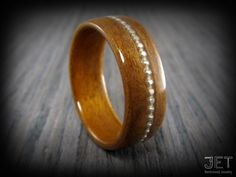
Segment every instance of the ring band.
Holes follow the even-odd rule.
[[[95,143],[105,149],[114,150],[140,142],[149,139],[160,126],[163,120],[166,108],[166,84],[164,72],[161,60],[156,48],[151,38],[142,25],[133,19],[125,16],[120,17],[110,16],[88,20],[90,21],[82,23],[76,31],[73,38],[70,53],[70,79],[72,92],[76,108],[85,127],[88,131]],[[109,44],[115,56],[120,71],[123,84],[125,100],[125,110],[123,123],[121,122],[110,103],[106,89],[103,72],[103,59],[105,41]]]

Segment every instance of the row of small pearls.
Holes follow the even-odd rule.
[[[147,53],[142,42],[137,34],[128,23],[119,18],[114,16],[110,16],[110,18],[111,18],[123,25],[124,27],[130,34],[138,49],[141,61],[144,67],[144,72],[148,89],[148,95],[149,93],[148,100],[148,110],[147,121],[145,131],[143,136],[140,141],[144,141],[147,137],[153,123],[155,107],[154,105],[155,103],[155,98],[154,93],[155,95],[154,85],[153,87],[154,82],[151,69],[149,59],[148,61]]]

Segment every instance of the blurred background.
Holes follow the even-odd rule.
[[[7,6],[7,13],[3,14],[1,50],[1,95],[0,99],[1,111],[1,132],[4,164],[1,168],[10,174],[17,173],[24,173],[49,175],[53,174],[60,175],[93,175],[97,174],[118,175],[204,175],[205,156],[218,156],[225,155],[234,157],[235,149],[235,126],[233,101],[235,97],[234,90],[234,82],[235,72],[233,62],[234,58],[233,43],[234,32],[233,27],[233,18],[227,4],[199,4],[185,5],[185,3],[177,4],[135,4],[131,3],[121,4],[63,4],[55,5],[31,5]],[[166,118],[161,128],[154,137],[144,143],[113,152],[104,150],[95,145],[89,137],[75,111],[71,94],[68,71],[69,49],[73,33],[80,23],[89,19],[109,15],[126,15],[132,17],[140,22],[152,36],[160,53],[165,71],[168,95]],[[116,112],[122,119],[124,110],[124,97],[120,73],[111,50],[107,46],[104,65],[104,73],[110,98]]]

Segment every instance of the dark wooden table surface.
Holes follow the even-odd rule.
[[[233,151],[234,132],[235,122],[232,115],[233,109],[229,105],[229,101],[232,96],[232,85],[234,72],[229,62],[231,55],[230,40],[227,34],[228,24],[220,13],[202,9],[192,9],[144,8],[124,9],[77,7],[61,8],[29,9],[19,10],[11,16],[8,26],[9,30],[6,39],[4,69],[2,76],[5,80],[3,85],[4,93],[0,98],[1,107],[5,110],[4,135],[9,158],[12,164],[25,169],[38,170],[42,172],[50,172],[58,174],[93,174],[97,173],[116,174],[145,174],[150,172],[155,175],[204,174],[204,157],[215,155],[232,155]],[[88,19],[106,15],[128,15],[140,21],[151,34],[158,47],[164,67],[167,81],[168,103],[165,121],[159,132],[147,142],[138,144],[115,152],[105,151],[94,144],[88,135],[76,113],[73,105],[68,76],[68,54],[72,35],[78,24]],[[105,61],[105,78],[111,100],[118,114],[122,117],[124,108],[122,83],[112,51],[107,50]]]

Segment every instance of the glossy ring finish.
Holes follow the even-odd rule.
[[[111,17],[103,17],[90,20],[81,24],[76,31],[73,38],[70,51],[70,75],[71,87],[76,108],[84,125],[95,142],[100,146],[105,149],[113,150],[144,141],[152,137],[163,121],[166,108],[166,84],[164,72],[161,60],[158,52],[150,36],[146,31],[143,26],[133,19],[125,16],[119,17],[109,16]],[[109,100],[104,79],[103,71],[104,47],[106,41],[109,44],[114,54],[119,67],[123,83],[125,99],[125,111],[123,125],[117,116]]]

